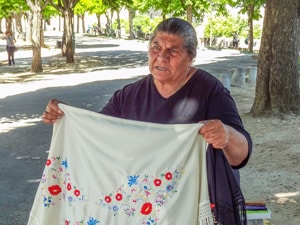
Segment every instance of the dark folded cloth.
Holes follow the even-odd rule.
[[[266,206],[266,203],[263,201],[246,201],[245,205],[248,206]]]
[[[262,206],[247,205],[246,206],[246,210],[267,210],[267,207],[262,205]]]

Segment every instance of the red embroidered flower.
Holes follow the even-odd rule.
[[[167,172],[165,175],[165,179],[167,180],[171,180],[172,178],[172,173],[171,172]]]
[[[121,193],[118,193],[118,195],[117,193],[115,197],[117,201],[121,201],[122,199],[123,198]]]
[[[51,160],[49,158],[46,162],[46,166],[49,166],[51,164]]]
[[[58,185],[53,185],[49,187],[48,186],[48,191],[49,191],[51,195],[57,195],[62,191],[60,186]]]
[[[140,212],[144,215],[149,215],[152,211],[152,204],[149,202],[145,202],[147,203],[144,203],[142,207]]]
[[[74,194],[77,198],[80,194],[80,191],[77,189],[75,191],[74,189]]]
[[[67,185],[67,189],[69,192],[72,188],[72,187],[70,183],[68,183]]]
[[[110,196],[105,196],[105,201],[108,203],[110,203],[112,200]]]
[[[154,182],[155,187],[156,186],[160,186],[162,182],[161,179],[155,179]]]
[[[65,225],[69,225],[69,221],[65,220]]]
[[[214,203],[210,203],[210,207],[211,209],[215,208],[215,204]]]

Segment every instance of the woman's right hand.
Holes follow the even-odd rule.
[[[46,124],[53,124],[64,115],[63,111],[58,107],[58,103],[64,103],[56,99],[51,99],[48,103],[44,112],[42,116],[42,121]]]

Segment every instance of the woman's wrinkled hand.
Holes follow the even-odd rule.
[[[207,143],[212,145],[214,148],[219,149],[224,149],[227,147],[229,140],[229,128],[219,120],[208,120],[204,121],[199,122],[205,124],[200,128],[199,133],[201,135],[206,139]]]
[[[53,124],[64,115],[63,111],[58,107],[58,103],[64,103],[56,99],[51,99],[48,103],[42,116],[42,121],[46,124]]]

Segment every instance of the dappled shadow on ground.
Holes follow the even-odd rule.
[[[43,69],[43,73],[31,73],[32,51],[27,49],[25,46],[19,49],[16,55],[16,65],[11,67],[7,66],[7,61],[3,61],[0,65],[0,83],[29,82],[27,81],[50,79],[58,75],[76,73],[83,73],[107,70],[116,70],[128,68],[135,68],[147,66],[148,61],[146,45],[138,46],[134,46],[135,43],[129,42],[125,49],[121,48],[117,42],[110,42],[106,40],[101,40],[94,38],[77,40],[74,57],[75,63],[66,63],[66,58],[61,55],[61,50],[57,48],[46,48],[42,50]],[[238,65],[249,66],[256,66],[256,60],[251,58],[251,54],[235,54],[223,56],[220,51],[220,56],[212,60],[206,61],[207,51],[200,51],[197,57],[201,59],[199,63],[197,59],[194,65],[214,74],[223,73],[230,74]],[[60,39],[55,39],[50,43],[54,43]],[[218,55],[218,50],[214,54]],[[131,49],[130,44],[133,44]]]

